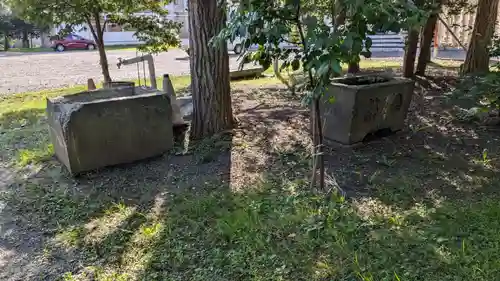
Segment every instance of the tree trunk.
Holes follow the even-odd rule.
[[[359,72],[360,70],[360,68],[359,63],[353,62],[352,62],[348,64],[348,73],[354,74]]]
[[[4,51],[8,51],[10,48],[9,42],[9,38],[7,34],[5,32],[4,37]]]
[[[28,48],[30,47],[29,40],[29,36],[28,31],[27,29],[23,29],[22,32],[22,47],[24,48]]]
[[[438,18],[438,14],[432,14],[428,19],[423,29],[420,44],[420,52],[416,69],[416,74],[421,76],[425,75],[425,71],[428,63],[431,59],[431,48],[432,40],[434,36],[435,29],[437,22]]]
[[[408,36],[406,44],[406,48],[404,56],[403,67],[403,76],[407,78],[409,78],[413,77],[414,73],[414,66],[416,58],[417,49],[418,45],[419,34],[418,30],[412,29],[408,32]]]
[[[334,19],[334,24],[336,28],[341,25],[345,24],[346,18],[346,10],[342,1],[337,0],[334,4],[333,14],[332,16]],[[350,62],[348,65],[348,73],[356,73],[360,71],[360,68],[359,63],[355,62]]]
[[[485,72],[489,72],[489,60],[490,60],[488,48],[492,38],[496,24],[498,9],[498,4],[499,0],[479,0],[473,31],[471,36],[465,61],[462,70],[462,74]]]
[[[230,91],[229,60],[226,42],[218,44],[218,46],[213,46],[209,44],[209,40],[220,32],[223,28],[226,22],[226,14],[224,9],[218,5],[219,0],[189,0],[188,5],[189,31],[190,61],[191,84],[193,99],[193,118],[191,126],[191,138],[196,139],[200,139],[232,128],[234,123],[233,118]]]
[[[90,19],[86,20],[89,27],[93,36],[98,49],[100,61],[101,68],[104,80],[104,83],[108,83],[112,81],[109,71],[109,66],[106,53],[104,46],[103,36],[104,32],[103,28],[101,26],[100,17],[99,13],[94,16],[96,26],[94,27]]]
[[[100,40],[102,41],[96,41],[97,46],[99,54],[101,68],[105,83],[111,82],[112,80],[110,76],[109,70],[109,66],[106,53],[102,39]]]

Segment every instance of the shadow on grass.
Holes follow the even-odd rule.
[[[2,145],[2,150],[0,153],[0,159],[6,162],[22,167],[50,159],[53,153],[53,149],[48,140],[47,128],[45,124],[45,111],[41,109],[22,109],[20,110],[1,113],[0,118],[0,142]]]
[[[335,149],[328,161],[338,180],[352,196],[372,196],[374,192],[384,196],[386,203],[406,207],[423,202],[428,199],[436,200],[440,198],[457,199],[484,194],[495,193],[499,182],[494,180],[500,164],[498,160],[500,139],[500,132],[497,127],[481,126],[481,124],[460,122],[455,116],[454,107],[448,103],[442,93],[449,90],[455,80],[444,77],[445,78],[419,80],[417,89],[408,118],[408,129],[396,135],[358,149],[350,150]],[[392,196],[392,202],[387,201]]]
[[[315,194],[308,189],[309,163],[308,114],[297,99],[279,87],[236,90],[234,97],[235,112],[241,124],[233,133],[197,143],[187,155],[167,156],[90,173],[79,179],[71,179],[54,160],[44,162],[37,175],[11,185],[1,198],[6,204],[1,210],[1,220],[8,218],[11,231],[3,233],[0,247],[12,255],[0,267],[0,278],[54,280],[174,280],[455,280],[494,280],[499,274],[496,264],[500,257],[500,224],[497,219],[500,212],[493,174],[497,168],[498,140],[495,131],[446,119],[447,108],[440,102],[439,94],[419,89],[416,100],[422,104],[412,110],[409,118],[410,130],[355,150],[333,150],[327,158],[329,172],[335,176],[341,188],[347,191],[348,201],[336,195]],[[485,147],[490,152],[486,158],[479,154]],[[16,262],[15,256],[31,258]]]
[[[432,79],[419,80],[408,121],[409,129],[403,132],[357,149],[333,149],[327,159],[329,170],[334,174],[339,184],[353,201],[353,205],[365,219],[384,222],[398,229],[399,237],[387,236],[386,229],[374,236],[388,242],[387,250],[401,253],[402,261],[393,260],[399,266],[404,265],[404,269],[395,273],[404,272],[406,280],[452,280],[452,276],[468,279],[491,279],[499,271],[488,269],[499,256],[489,247],[500,240],[496,233],[500,230],[500,224],[496,221],[490,221],[500,210],[500,206],[496,202],[500,199],[499,160],[500,131],[497,127],[485,126],[475,123],[463,123],[455,118],[453,105],[449,104],[443,96],[455,83],[454,79],[446,78]],[[415,266],[405,265],[408,260],[414,260]],[[379,255],[385,258],[386,251]]]

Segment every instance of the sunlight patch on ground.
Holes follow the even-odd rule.
[[[235,111],[246,126],[226,135],[198,142],[191,155],[177,157],[185,162],[177,163],[175,188],[167,189],[165,181],[168,169],[174,169],[165,158],[113,170],[76,180],[62,176],[51,178],[46,170],[63,169],[52,161],[43,163],[48,167],[38,176],[15,188],[8,199],[17,216],[30,221],[48,237],[57,234],[54,247],[47,250],[47,272],[67,259],[64,269],[56,268],[57,275],[69,271],[62,280],[254,280],[396,280],[448,281],[455,277],[465,280],[494,280],[498,276],[500,213],[497,195],[491,194],[461,201],[448,197],[447,182],[414,166],[406,170],[403,163],[409,158],[422,166],[431,163],[433,168],[449,167],[447,161],[458,162],[450,155],[433,150],[443,148],[432,143],[412,154],[399,147],[392,150],[360,152],[352,169],[359,172],[360,188],[370,191],[364,198],[354,196],[347,201],[337,194],[325,196],[312,191],[308,183],[311,161],[309,143],[300,139],[308,126],[304,117],[292,114],[300,121],[290,120],[287,110],[297,113],[297,108],[284,107],[298,103],[297,99],[286,94],[282,86],[276,86],[271,90],[233,91],[236,99],[246,94],[251,106],[277,106],[281,115],[272,122],[273,114],[250,108],[251,114],[241,114],[244,109],[243,100],[234,100]],[[8,127],[2,127],[3,136],[9,135],[10,144],[17,144],[22,137],[29,137],[28,130],[46,132],[44,120],[37,121],[36,115],[43,115],[43,98],[28,95],[5,100],[13,103],[7,107],[0,105],[0,115],[8,120]],[[209,181],[196,181],[198,173],[230,173],[242,188],[235,192],[226,188],[226,179]],[[8,115],[13,105],[23,106],[23,102],[33,107],[42,106],[31,115],[19,114]],[[219,157],[231,154],[231,169],[201,170],[220,164]],[[460,182],[469,184],[479,178],[464,170]],[[359,182],[339,177],[339,182],[345,187]],[[364,159],[371,155],[378,158],[367,166]],[[281,123],[296,127],[298,139],[293,139],[293,130]],[[179,188],[185,181],[190,185],[185,189]],[[466,168],[470,168],[469,158],[465,157]],[[340,175],[356,178],[354,173]],[[28,141],[35,142],[41,138],[37,137]],[[145,173],[142,167],[152,170]]]
[[[8,264],[11,260],[17,253],[15,251],[6,249],[1,247],[0,248],[0,269]]]
[[[86,233],[84,237],[83,242],[87,244],[97,244],[101,242],[113,232],[117,231],[120,225],[135,212],[135,208],[126,206],[122,202],[114,205],[109,209],[105,211],[103,216],[96,218],[84,225],[85,233]]]
[[[154,206],[150,213],[145,215],[149,219],[132,235],[130,242],[126,245],[126,249],[122,257],[122,264],[121,266],[122,270],[131,276],[133,280],[137,280],[140,276],[144,274],[147,269],[147,265],[151,263],[151,259],[153,258],[154,244],[158,242],[162,233],[167,232],[164,223],[160,221],[159,213],[156,212],[155,208]]]

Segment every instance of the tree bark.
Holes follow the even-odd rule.
[[[359,72],[360,71],[360,67],[359,63],[355,62],[352,62],[348,64],[348,73],[354,74]]]
[[[27,29],[23,29],[22,32],[22,47],[24,48],[28,48],[30,47],[29,40],[29,36],[28,31]]]
[[[486,72],[489,72],[489,60],[490,60],[488,48],[492,38],[496,24],[498,9],[498,4],[499,0],[479,0],[476,15],[473,31],[471,36],[465,61],[462,70],[463,74]]]
[[[332,15],[334,19],[334,23],[335,27],[345,24],[346,18],[346,10],[342,1],[337,0],[334,4],[335,8],[334,6],[333,12],[336,14]],[[357,73],[361,70],[360,69],[359,63],[355,62],[350,62],[348,65],[348,73]]]
[[[432,14],[428,19],[424,27],[423,27],[421,39],[420,44],[420,51],[419,55],[415,74],[421,76],[425,75],[425,71],[428,63],[431,59],[431,48],[432,40],[434,36],[435,29],[437,22],[438,18],[438,14]]]
[[[4,34],[4,51],[8,51],[10,48],[9,42],[9,38],[7,34]]]
[[[92,34],[96,43],[99,54],[101,69],[104,79],[104,83],[108,83],[112,81],[109,71],[109,66],[103,40],[104,32],[101,26],[100,18],[100,14],[95,14],[94,17],[96,26],[94,27],[89,17],[87,20],[87,24],[88,24]]]
[[[234,122],[232,111],[230,88],[229,65],[229,59],[226,42],[221,43],[216,46],[209,44],[210,39],[221,31],[225,25],[226,21],[226,14],[224,9],[218,5],[218,0],[190,0],[188,4],[190,60],[191,86],[193,98],[193,118],[191,126],[191,139],[200,139],[233,128]]]
[[[410,78],[414,76],[414,70],[417,50],[418,44],[419,34],[418,30],[412,29],[411,29],[408,34],[405,53],[404,55],[403,68],[403,76],[407,78]]]

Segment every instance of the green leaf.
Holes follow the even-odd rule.
[[[363,40],[362,42],[361,38],[356,38],[353,40],[352,49],[352,53],[355,54],[359,54],[363,49]]]
[[[343,45],[343,47],[349,50],[351,50],[353,45],[353,39],[352,34],[348,33],[342,45]]]
[[[370,51],[364,51],[359,54],[363,56],[366,58],[371,58],[372,54],[372,52]]]
[[[323,76],[327,74],[330,68],[330,66],[328,64],[325,63],[321,64],[321,65],[317,71],[317,75],[319,76]]]
[[[371,38],[369,37],[368,36],[365,40],[365,47],[367,50],[371,48],[372,47],[372,43],[373,43]]]
[[[332,104],[335,102],[335,95],[334,97],[333,95],[329,97],[328,100],[329,103]]]
[[[339,60],[334,60],[332,63],[332,70],[337,74],[341,74],[342,72],[342,68]]]
[[[293,72],[294,71],[295,71],[299,69],[300,67],[300,61],[298,59],[294,59],[291,64]]]
[[[246,40],[245,39],[244,44],[245,49],[248,49],[251,45],[252,42],[250,40]]]

